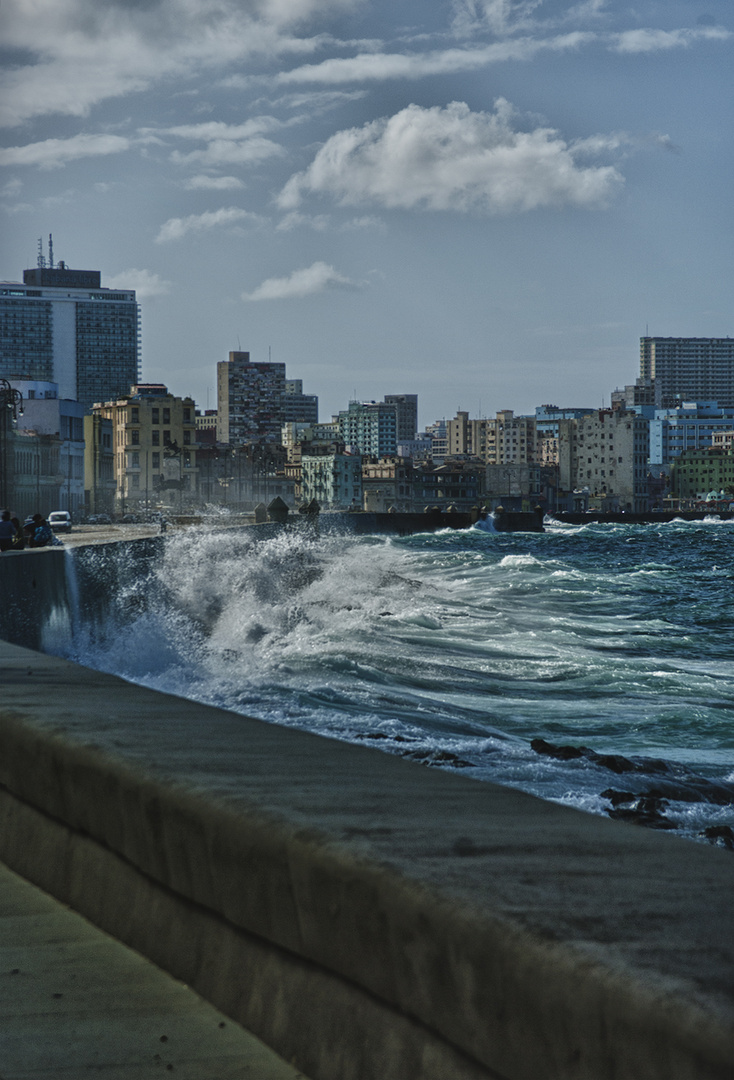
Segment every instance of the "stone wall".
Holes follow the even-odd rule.
[[[518,791],[423,767],[372,750],[261,722],[151,691],[38,652],[0,642],[0,859],[181,979],[318,1080],[730,1080],[734,1051],[734,861],[731,854],[546,803]],[[0,579],[56,603],[54,587],[40,588],[58,560],[53,551],[30,553],[21,571],[0,557]]]

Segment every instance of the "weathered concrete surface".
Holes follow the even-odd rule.
[[[180,982],[174,980],[144,958],[100,931],[68,908],[0,865],[0,1067],[3,1080],[49,1080],[52,1076],[74,1080],[97,1072],[115,1080],[142,1080],[170,1072],[180,1080],[307,1080],[302,1074]]]
[[[729,853],[593,817],[508,789],[426,769],[374,751],[255,721],[156,693],[59,660],[0,644],[0,785],[0,858],[187,982],[316,1080],[545,1080],[731,1080],[734,1049],[734,861]]]

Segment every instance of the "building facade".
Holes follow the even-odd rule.
[[[85,509],[84,460],[84,406],[77,401],[60,398],[58,385],[52,382],[12,380],[11,385],[22,393],[23,403],[23,414],[17,419],[16,429],[31,436],[49,436],[59,440],[57,466],[59,486],[56,505],[46,510],[68,510],[74,517]]]
[[[640,342],[640,376],[638,382],[643,385],[653,385],[656,408],[674,408],[683,401],[714,401],[722,408],[734,408],[734,339],[719,338],[641,337]]]
[[[397,410],[394,404],[373,401],[367,402],[351,401],[347,410],[341,411],[335,419],[339,426],[339,439],[348,447],[354,448],[363,454],[377,458],[393,456],[397,455]]]
[[[681,501],[709,501],[734,499],[734,454],[722,446],[686,451],[672,462],[670,482],[671,495]]]
[[[181,510],[198,502],[198,481],[195,406],[193,399],[174,397],[163,384],[141,384],[131,387],[127,396],[96,406],[94,414],[112,421],[112,429],[117,508],[121,513],[164,507]]]
[[[649,507],[648,476],[649,436],[649,421],[636,413],[622,410],[601,409],[589,416],[560,423],[575,426],[571,439],[566,441],[569,458],[568,465],[574,488],[588,488],[591,496],[605,500],[602,509],[645,512]],[[563,443],[560,427],[559,444]]]
[[[341,452],[314,453],[312,448],[311,452],[302,454],[300,487],[302,502],[309,503],[315,499],[322,509],[346,509],[351,508],[362,509],[362,458],[360,454]]]
[[[140,314],[134,290],[113,290],[101,287],[100,271],[73,270],[60,263],[56,266],[40,266],[23,272],[23,282],[0,282],[0,376],[10,379],[33,380],[58,383],[60,398],[79,401],[89,413],[94,403],[122,395],[139,379],[140,357]]]
[[[303,394],[303,384],[301,379],[286,379],[283,403],[283,409],[284,423],[301,423],[318,424],[318,396]]]
[[[257,363],[251,362],[249,352],[229,352],[229,360],[217,363],[217,442],[238,446],[259,441],[278,442],[285,419],[284,403],[286,378],[285,364],[268,362]]]

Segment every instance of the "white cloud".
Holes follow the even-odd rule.
[[[418,53],[363,53],[351,58],[331,58],[317,64],[307,64],[278,75],[277,79],[280,84],[304,83],[339,84],[354,82],[382,81],[388,79],[416,79],[439,74],[452,74],[477,70],[495,63],[530,60],[541,51],[563,52],[576,49],[587,42],[596,39],[593,33],[573,32],[544,39],[525,37],[501,41],[479,48],[456,48]]]
[[[171,155],[171,160],[175,163],[181,165],[195,164],[204,167],[215,168],[220,166],[237,164],[250,165],[275,157],[283,156],[285,152],[281,146],[265,138],[252,138],[240,142],[228,140],[211,140],[206,148],[185,153],[174,151]]]
[[[220,209],[216,211],[208,211],[198,215],[190,215],[184,218],[171,218],[162,225],[156,238],[158,244],[181,239],[191,232],[199,232],[248,220],[259,225],[262,221],[259,215],[237,208],[231,207]]]
[[[242,299],[248,301],[274,300],[296,298],[300,298],[322,292],[326,289],[336,287],[357,288],[357,284],[339,273],[331,266],[321,261],[317,261],[307,268],[297,270],[287,277],[267,279],[252,292],[242,294]]]
[[[332,10],[351,10],[359,0],[174,0],[93,0],[4,0],[0,6],[0,38],[9,58],[0,79],[0,125],[11,127],[35,116],[57,114],[84,116],[101,101],[145,89],[164,78],[195,73],[260,56],[271,57],[314,49],[320,40],[297,36],[314,20],[321,20]]]
[[[0,188],[0,197],[10,198],[14,198],[19,195],[22,188],[22,183],[17,177],[7,182]]]
[[[103,134],[99,135],[87,135],[81,134],[65,139],[50,139],[25,145],[0,149],[0,166],[36,166],[46,169],[62,167],[69,161],[90,157],[114,154],[126,151],[131,145],[129,140],[120,136]]]
[[[237,178],[232,176],[225,176],[217,177],[201,174],[190,178],[184,183],[184,187],[190,190],[229,190],[240,189],[244,187],[244,182]]]
[[[410,105],[393,116],[337,133],[324,144],[307,170],[291,177],[278,198],[281,209],[295,210],[308,192],[333,196],[341,205],[380,205],[391,208],[509,213],[559,206],[597,207],[606,205],[624,183],[621,174],[611,165],[581,167],[575,160],[574,149],[551,128],[540,128],[527,132],[512,129],[512,108],[505,100],[497,100],[494,113],[472,112],[465,103],[454,102],[445,108]]]
[[[693,43],[704,40],[727,40],[732,36],[730,32],[720,27],[704,27],[696,29],[678,29],[669,31],[643,28],[622,32],[612,37],[611,46],[614,51],[631,54],[664,51],[676,48],[687,47]]]
[[[105,287],[113,289],[134,289],[139,300],[166,294],[170,292],[171,283],[163,279],[157,274],[144,269],[130,269],[106,278],[104,282]]]

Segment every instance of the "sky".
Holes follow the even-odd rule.
[[[536,405],[609,406],[611,390],[636,380],[640,335],[733,337],[734,12],[727,0],[349,0],[0,0],[0,279],[20,280],[53,233],[54,258],[73,268],[102,270],[102,286],[136,289],[142,310],[142,380],[166,383],[174,394],[193,396],[200,408],[216,408],[216,365],[232,350],[249,350],[253,361],[277,360],[319,400],[322,421],[354,400],[379,400],[387,393],[418,393],[421,425],[465,409],[473,416],[532,412]]]

